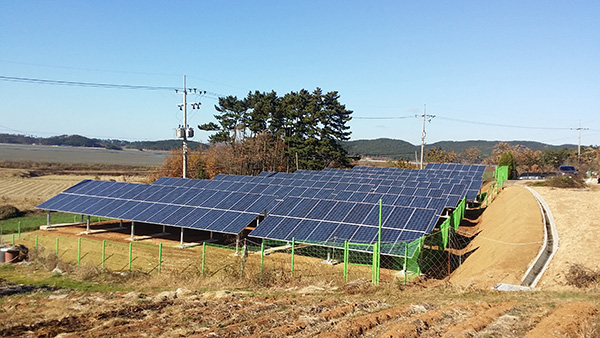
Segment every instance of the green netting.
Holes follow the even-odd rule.
[[[441,233],[442,237],[443,247],[444,249],[447,248],[448,240],[449,233],[450,223],[451,218],[447,218],[440,226]]]
[[[502,189],[504,181],[508,180],[509,176],[509,172],[508,171],[509,167],[507,166],[498,166],[500,167],[496,167],[494,177],[496,178],[497,184],[500,189]]]

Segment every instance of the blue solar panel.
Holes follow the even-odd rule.
[[[371,204],[355,204],[351,210],[341,221],[345,223],[362,224],[368,215],[376,209],[378,209],[378,206]]]
[[[258,214],[262,213],[266,210],[267,211],[269,205],[274,201],[274,197],[270,196],[257,196],[259,197],[255,197],[255,200],[245,211],[252,214]]]
[[[334,208],[332,208],[328,214],[323,217],[323,220],[329,221],[333,221],[342,222],[343,220],[348,214],[353,207],[354,207],[355,203],[343,202],[341,201],[336,204]]]

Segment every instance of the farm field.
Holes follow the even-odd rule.
[[[99,148],[60,146],[28,145],[16,144],[0,144],[0,161],[20,161],[43,162],[72,163],[105,164],[112,164],[138,166],[160,166],[169,153],[164,151],[144,151],[125,149],[127,150],[111,150]]]
[[[31,177],[32,170],[28,169],[10,168],[0,168],[0,205],[12,205],[21,210],[31,210],[37,205],[85,179],[94,179],[123,181],[136,183],[143,182],[145,177],[136,172],[129,174],[120,170],[116,172],[111,172],[111,170],[104,170],[101,172],[81,172],[61,174],[56,174],[50,173]]]

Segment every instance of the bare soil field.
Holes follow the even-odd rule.
[[[376,288],[365,278],[348,282],[325,280],[319,282],[294,279],[278,280],[268,286],[228,277],[204,278],[198,275],[111,274],[86,267],[73,267],[68,275],[56,277],[40,264],[24,263],[0,268],[0,277],[9,280],[0,282],[0,293],[8,289],[9,281],[52,281],[55,277],[99,285],[116,285],[128,291],[85,292],[77,288],[39,289],[0,297],[0,337],[237,337],[242,336],[265,337],[600,337],[600,308],[599,279],[582,288],[572,285],[569,274],[571,267],[577,263],[592,272],[598,272],[600,249],[597,245],[600,190],[595,186],[581,190],[536,188],[552,208],[559,234],[559,251],[539,284],[540,292],[500,292],[489,289],[498,282],[518,284],[541,245],[543,231],[539,209],[533,197],[523,187],[509,186],[498,195],[496,200],[476,219],[462,223],[457,234],[471,239],[467,247],[451,249],[468,257],[447,279],[418,280],[406,286],[388,279]],[[78,238],[81,228],[60,230],[60,235]],[[107,235],[116,236],[127,237],[127,233]],[[167,240],[175,243],[177,238]]]
[[[358,281],[340,286],[321,285],[274,287],[269,289],[257,288],[250,290],[229,289],[209,290],[194,289],[194,285],[161,292],[126,291],[98,292],[41,289],[37,291],[3,297],[1,307],[0,336],[9,337],[236,337],[244,336],[255,337],[598,337],[599,331],[598,298],[581,299],[544,293],[502,293],[466,291],[445,286],[429,287],[418,285],[403,288],[373,287],[366,281]]]

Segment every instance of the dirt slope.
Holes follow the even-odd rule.
[[[495,201],[488,207],[480,217],[478,226],[474,229],[459,228],[459,233],[476,232],[476,236],[466,249],[467,252],[474,251],[460,267],[456,269],[449,279],[452,284],[488,289],[499,283],[520,284],[522,278],[529,265],[536,256],[541,246],[544,236],[540,210],[537,203],[530,193],[524,187],[511,186],[505,188],[497,197]]]

